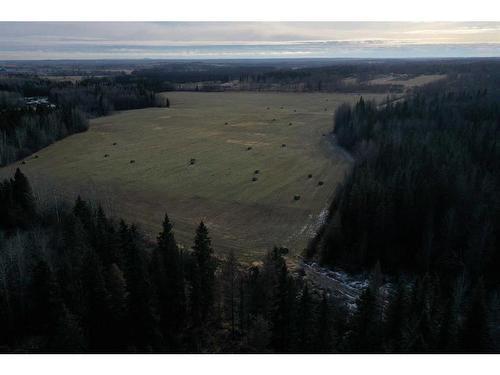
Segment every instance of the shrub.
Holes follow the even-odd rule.
[[[294,195],[294,200],[296,201],[300,200],[301,196],[299,195]]]

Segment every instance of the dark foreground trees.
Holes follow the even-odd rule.
[[[162,353],[206,352],[281,353],[389,352],[487,352],[496,350],[491,329],[491,305],[482,283],[471,289],[458,284],[450,289],[436,274],[402,280],[387,293],[382,289],[380,270],[373,273],[370,286],[359,298],[353,311],[347,310],[342,301],[333,298],[297,274],[290,272],[284,257],[286,249],[276,247],[265,256],[262,265],[249,267],[238,263],[232,253],[220,260],[214,257],[208,229],[203,222],[199,224],[192,249],[182,251],[175,240],[172,223],[166,215],[156,244],[148,243],[134,225],[108,219],[102,208],[79,197],[72,209],[37,209],[28,181],[20,170],[13,179],[3,182],[1,206],[7,220],[2,221],[0,233],[0,348],[3,352]]]

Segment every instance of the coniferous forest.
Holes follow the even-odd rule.
[[[1,213],[0,262],[1,270],[0,311],[0,347],[3,352],[26,353],[294,353],[376,353],[489,352],[495,350],[490,315],[494,306],[492,280],[474,275],[470,269],[457,276],[430,271],[396,279],[392,294],[381,293],[380,269],[372,272],[369,285],[360,296],[352,312],[322,293],[310,289],[307,283],[289,270],[284,257],[286,249],[276,247],[267,254],[260,265],[244,267],[236,261],[233,252],[223,258],[215,258],[208,229],[202,221],[193,235],[192,249],[182,249],[177,245],[172,222],[166,214],[156,243],[149,243],[134,225],[108,218],[100,206],[79,197],[72,206],[39,209],[25,175],[18,169],[12,179],[2,182],[0,193]]]

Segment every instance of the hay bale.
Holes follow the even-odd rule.
[[[282,144],[281,146],[282,148],[287,146],[285,145],[287,144]]]
[[[301,196],[299,195],[294,195],[294,200],[296,201],[300,200]]]
[[[253,177],[252,180],[254,182],[258,180],[258,178],[257,177]]]
[[[109,154],[105,154],[104,157],[104,158],[108,158],[109,156]]]
[[[116,146],[117,144],[117,142],[113,142],[113,144],[111,145]]]
[[[313,177],[312,174],[308,174],[308,177],[309,179]]]
[[[318,186],[321,186],[325,183],[323,181],[319,181],[318,184]]]
[[[130,160],[130,164],[136,163],[135,162],[135,160]]]
[[[194,165],[196,163],[196,159],[195,158],[191,158],[190,161],[190,165]]]

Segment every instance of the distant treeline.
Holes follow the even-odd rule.
[[[0,166],[5,165],[28,155],[68,135],[87,130],[88,126],[88,118],[106,115],[115,110],[121,110],[142,108],[154,106],[167,106],[165,99],[139,85],[133,84],[125,85],[116,83],[111,79],[88,80],[75,84],[68,82],[58,83],[33,77],[20,76],[0,79]],[[34,107],[25,105],[24,97],[46,97],[52,106],[39,105]]]
[[[126,353],[130,352],[181,353],[234,353],[439,352],[487,352],[496,351],[487,317],[484,288],[480,282],[473,288],[454,293],[439,283],[437,275],[399,281],[388,295],[381,290],[382,275],[378,266],[372,271],[370,285],[359,298],[356,310],[352,312],[326,294],[311,288],[298,274],[289,272],[284,257],[285,249],[275,248],[263,259],[262,266],[244,266],[237,263],[233,253],[223,259],[215,259],[207,227],[200,222],[191,250],[181,250],[175,241],[172,225],[166,215],[155,245],[146,242],[135,226],[109,219],[100,207],[78,198],[72,208],[63,205],[41,208],[36,205],[28,180],[18,169],[14,176],[0,185],[0,351],[13,353]]]
[[[192,63],[158,64],[153,67],[138,68],[130,75],[117,76],[118,81],[124,83],[139,83],[156,92],[177,90],[198,91],[235,91],[239,90],[266,91],[270,90],[281,91],[312,92],[316,91],[401,93],[406,89],[400,84],[391,83],[372,85],[369,81],[380,76],[392,74],[405,76],[410,78],[426,74],[445,74],[450,80],[464,82],[468,79],[478,78],[486,81],[488,77],[495,76],[500,66],[500,60],[494,59],[392,60],[363,60],[333,61],[329,64],[325,63],[321,66],[304,66],[299,62],[295,68],[290,62],[284,64],[274,63],[253,65],[244,63]]]

